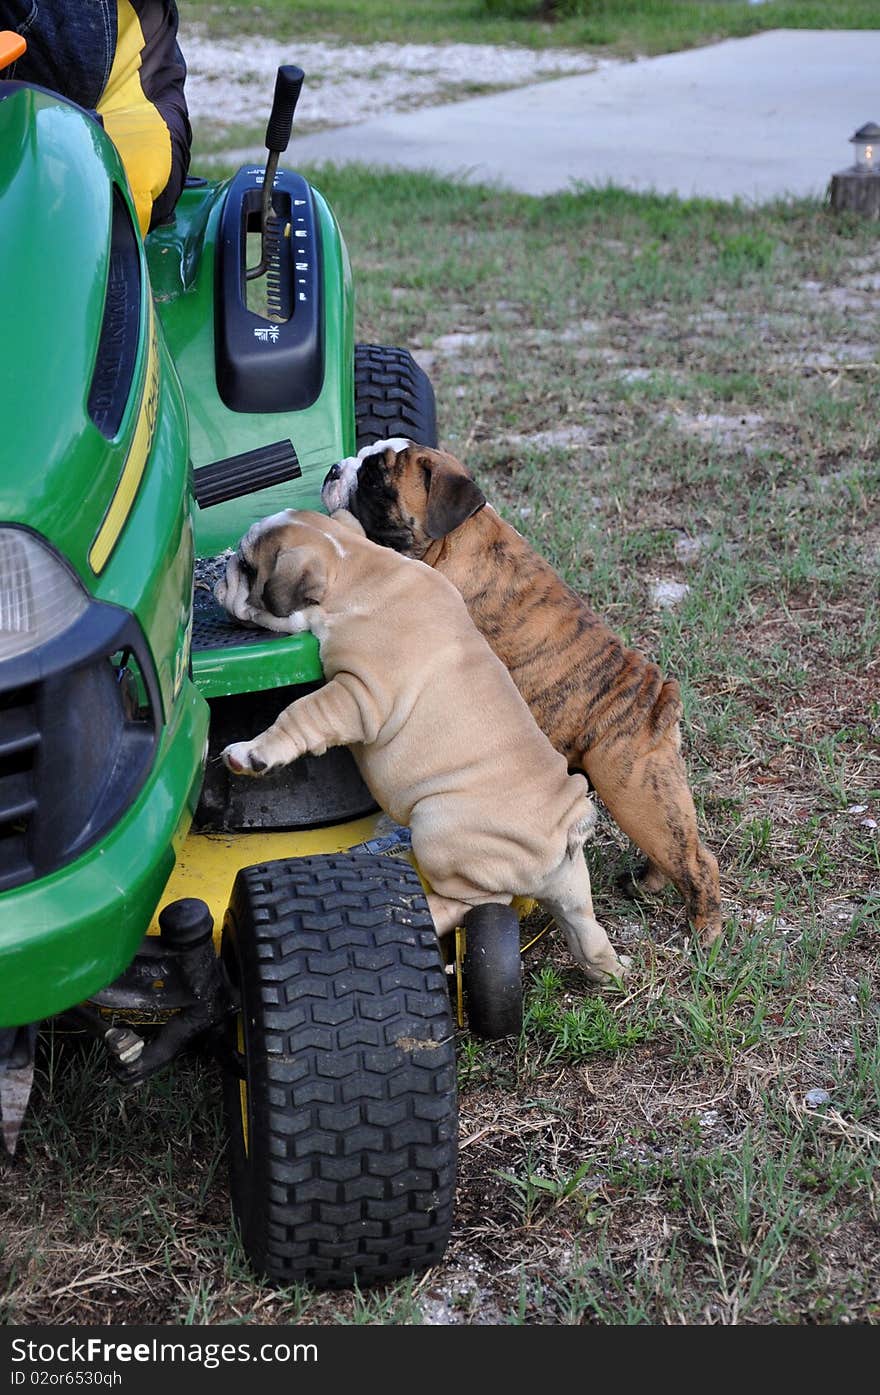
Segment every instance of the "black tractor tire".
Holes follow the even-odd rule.
[[[492,1040],[519,1034],[523,1020],[523,1003],[519,924],[517,914],[511,907],[495,903],[487,903],[474,908],[464,917],[465,951],[462,969],[465,1003],[468,1025],[473,1035]]]
[[[400,348],[360,343],[355,346],[354,376],[355,380],[355,412],[357,449],[391,437],[405,437],[421,445],[436,447],[438,442],[435,398],[430,379],[408,351]]]
[[[381,856],[341,854],[282,860],[239,870],[222,931],[221,958],[242,1003],[228,1030],[224,1092],[233,1212],[249,1262],[258,1273],[284,1286],[300,1280],[327,1289],[387,1281],[436,1264],[445,1252],[451,1226],[457,1166],[456,1063],[447,979],[434,926],[417,874],[406,861]]]

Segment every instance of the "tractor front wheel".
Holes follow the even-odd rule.
[[[456,1062],[447,981],[432,920],[417,874],[407,862],[381,856],[341,854],[277,861],[240,870],[223,927],[221,956],[242,1008],[231,1024],[224,1081],[232,1205],[247,1256],[256,1271],[283,1285],[298,1281],[334,1288],[389,1280],[438,1263],[445,1249],[451,1226],[457,1159]]]

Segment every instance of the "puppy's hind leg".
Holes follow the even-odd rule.
[[[427,898],[428,904],[434,923],[438,938],[442,938],[450,933],[458,926],[463,925],[465,916],[473,908],[469,904],[442,896],[434,892],[427,892]]]
[[[629,959],[618,956],[603,928],[595,918],[588,871],[580,850],[572,857],[567,856],[559,868],[543,885],[537,896],[543,908],[552,916],[563,931],[572,956],[588,977],[594,982],[606,983],[615,978],[623,978],[628,971]]]
[[[611,740],[588,751],[584,757],[584,769],[617,824],[648,857],[648,865],[638,883],[640,891],[659,891],[668,879],[673,882],[685,901],[689,919],[705,944],[710,944],[722,930],[718,867],[716,859],[700,840],[695,809],[679,747],[680,738],[677,725],[662,735],[653,748],[641,753],[625,740]]]
[[[631,900],[645,895],[659,894],[669,882],[669,878],[663,870],[648,857],[634,873],[625,872],[618,878],[618,889]]]

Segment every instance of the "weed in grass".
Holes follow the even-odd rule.
[[[845,1063],[838,1058],[832,1065],[831,1076],[834,1083],[832,1094],[837,1111],[853,1121],[863,1121],[874,1130],[876,1143],[880,1144],[880,1017],[873,1013],[864,1023],[855,1023],[852,1028],[850,1049]],[[869,1004],[870,985],[863,981],[860,990],[862,1014]]]
[[[419,1324],[422,1320],[414,1278],[408,1278],[382,1289],[365,1291],[355,1288],[351,1314],[341,1320],[344,1325],[356,1325]]]
[[[767,862],[772,842],[773,822],[767,815],[745,822],[740,831],[741,847],[739,858],[741,868],[746,868],[760,862]]]
[[[532,1154],[528,1152],[521,1175],[499,1170],[496,1176],[509,1183],[513,1190],[515,1212],[524,1226],[530,1226],[539,1210],[547,1206],[559,1208],[576,1200],[576,1210],[580,1224],[592,1224],[591,1204],[596,1191],[587,1192],[581,1185],[593,1166],[590,1159],[585,1160],[570,1174],[549,1177],[542,1175],[535,1164]]]
[[[848,928],[843,937],[845,943],[859,935],[864,930],[871,932],[875,938],[880,935],[880,889],[868,893],[863,903],[853,915]],[[866,845],[866,849],[873,857],[873,871],[880,872],[880,855],[876,838]]]
[[[710,1253],[725,1304],[735,1310],[737,1316],[747,1315],[762,1295],[799,1232],[803,1198],[795,1184],[796,1166],[802,1145],[792,1140],[778,1156],[756,1155],[752,1137],[747,1133],[736,1155],[725,1155],[712,1160],[712,1166],[694,1164],[681,1168],[682,1192],[695,1218],[691,1228],[692,1234]]]
[[[578,1246],[561,1274],[531,1293],[533,1320],[550,1320],[568,1325],[591,1323],[606,1325],[633,1325],[682,1320],[680,1295],[685,1290],[684,1275],[688,1272],[675,1235],[668,1246],[668,1252],[661,1258],[630,1249],[626,1255],[620,1253],[606,1233],[599,1236],[594,1253],[587,1257]]]
[[[677,1029],[673,1043],[674,1057],[685,1060],[699,1056],[716,1059],[729,1068],[746,1052],[759,1044],[768,1048],[787,1039],[796,1039],[804,1028],[803,1006],[794,990],[803,983],[821,953],[822,943],[804,930],[794,948],[780,936],[775,945],[771,939],[775,917],[767,917],[760,932],[744,938],[742,931],[731,937],[737,954],[728,953],[722,940],[714,944],[702,964],[697,960],[688,967],[688,991],[680,995],[666,994],[663,1004],[669,1020]]]
[[[466,1035],[457,1044],[458,1089],[462,1090],[477,1084],[484,1075],[487,1068],[485,1043]]]
[[[185,1301],[185,1307],[179,1320],[182,1326],[200,1326],[210,1324],[217,1314],[218,1302],[216,1290],[212,1284],[205,1280],[200,1280],[195,1290]]]
[[[767,233],[744,231],[726,235],[715,233],[710,240],[716,249],[719,269],[722,275],[734,285],[742,285],[747,276],[769,268],[778,244]]]
[[[629,1048],[650,1037],[652,1024],[643,1017],[624,1026],[619,1022],[606,999],[598,995],[585,997],[581,1002],[566,1006],[563,999],[563,983],[558,971],[546,966],[532,977],[532,990],[526,1001],[523,1032],[534,1038],[545,1065],[560,1060],[572,1062],[582,1061],[600,1052],[618,1052]]]

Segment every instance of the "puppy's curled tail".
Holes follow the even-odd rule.
[[[594,833],[598,815],[594,801],[587,799],[586,804],[586,812],[568,829],[567,846],[567,857],[572,860],[582,851],[585,843]]]
[[[667,679],[662,682],[660,690],[651,710],[651,723],[654,734],[658,738],[673,728],[683,717],[683,705],[679,683],[673,679]]]

